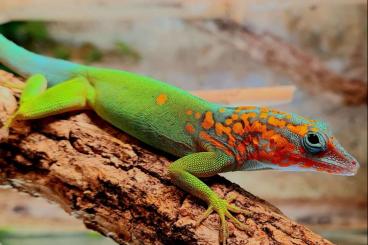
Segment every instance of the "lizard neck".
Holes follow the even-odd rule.
[[[236,170],[244,169],[244,165],[249,161],[256,161],[263,162],[267,164],[283,164],[283,155],[292,153],[297,145],[291,140],[289,132],[293,130],[295,134],[309,129],[304,126],[294,126],[294,121],[303,121],[304,119],[296,115],[282,112],[265,107],[245,106],[243,107],[234,107],[218,108],[214,111],[208,112],[211,117],[209,121],[213,121],[211,127],[205,128],[199,133],[199,138],[213,147],[226,153],[234,158],[235,166],[232,168]],[[204,116],[201,123],[206,127],[206,116]]]

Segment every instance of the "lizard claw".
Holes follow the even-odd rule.
[[[229,238],[228,224],[226,218],[233,222],[233,223],[238,229],[250,232],[250,229],[231,214],[231,212],[236,213],[241,213],[248,216],[251,215],[249,211],[239,208],[236,206],[229,203],[237,197],[235,195],[231,195],[226,199],[222,199],[218,197],[214,198],[210,201],[210,204],[207,209],[198,219],[195,225],[196,227],[200,225],[209,215],[215,211],[217,212],[220,218],[220,224],[221,230],[220,235],[220,239],[223,245],[226,245],[228,236]]]
[[[14,120],[16,116],[16,114],[13,114],[13,115],[9,117],[0,129],[0,140],[7,138],[9,135],[9,129]]]
[[[9,128],[5,127],[1,127],[3,128],[0,128],[0,141],[2,141],[4,139],[8,138],[9,134]]]

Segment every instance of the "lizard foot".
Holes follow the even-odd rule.
[[[238,229],[250,232],[250,230],[245,224],[241,223],[238,219],[234,217],[231,213],[241,213],[249,217],[250,212],[246,210],[240,208],[234,205],[230,204],[236,197],[235,195],[231,195],[226,199],[222,199],[216,196],[215,198],[211,199],[210,204],[207,209],[200,217],[196,222],[196,226],[199,226],[212,212],[216,211],[220,217],[220,224],[221,230],[220,235],[220,239],[223,245],[226,245],[226,241],[229,236],[228,227],[227,223],[226,218],[233,222],[233,223]]]
[[[9,134],[9,129],[14,120],[16,116],[15,112],[13,115],[8,118],[2,127],[0,127],[0,140],[2,140],[8,138]]]

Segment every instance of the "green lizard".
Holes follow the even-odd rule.
[[[173,183],[193,195],[205,201],[208,205],[208,210],[197,220],[197,226],[214,211],[220,216],[220,237],[225,245],[228,234],[226,217],[240,229],[247,230],[247,227],[235,218],[232,213],[248,213],[247,211],[231,204],[231,200],[222,199],[203,182],[199,177],[208,177],[222,172],[242,170],[271,169],[290,171],[319,171],[342,175],[354,175],[359,167],[358,162],[337,142],[324,122],[307,119],[292,113],[287,113],[264,107],[245,106],[241,107],[231,107],[215,104],[196,97],[185,91],[165,83],[143,76],[123,71],[91,67],[34,54],[16,45],[0,34],[0,61],[28,79],[22,92],[19,109],[5,123],[4,128],[9,128],[14,120],[25,120],[41,118],[69,111],[89,109],[95,111],[100,117],[120,129],[148,144],[178,157],[168,168]]]

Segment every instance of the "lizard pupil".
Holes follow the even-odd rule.
[[[319,137],[315,134],[309,134],[307,138],[307,139],[311,144],[316,145],[314,144],[318,144],[320,143],[319,141]]]

